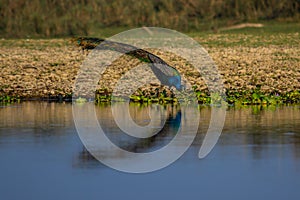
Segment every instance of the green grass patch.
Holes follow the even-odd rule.
[[[62,48],[66,46],[70,45],[70,43],[69,38],[67,39],[23,39],[0,39],[0,44],[1,48],[5,47],[6,48],[21,48],[39,50],[45,50],[46,48],[53,47]]]
[[[193,97],[196,97],[198,104],[203,105],[217,104],[221,104],[225,101],[230,105],[240,106],[245,105],[270,105],[293,104],[300,104],[300,91],[295,91],[283,94],[279,94],[275,92],[270,94],[266,94],[261,91],[257,89],[250,91],[240,91],[234,90],[226,91],[226,95],[223,97],[215,93],[211,94],[198,90],[194,86],[194,92]],[[177,104],[180,101],[172,93],[168,95],[162,92],[158,96],[154,96],[144,95],[141,91],[138,95],[134,95],[130,96],[130,101],[134,102],[145,103]],[[108,93],[96,94],[95,103],[98,104],[102,102],[119,101],[125,101],[125,96],[124,98],[120,97],[114,98]],[[186,102],[191,100],[187,94],[184,94],[185,97],[180,99]]]
[[[260,28],[253,28],[249,27],[238,29],[219,31],[218,33],[214,33],[211,31],[200,32],[198,31],[194,31],[186,33],[187,35],[196,39],[199,43],[205,47],[230,47],[239,46],[256,47],[274,45],[287,46],[291,46],[296,48],[300,46],[299,40],[300,38],[299,32],[300,28],[300,23],[289,23],[261,22],[265,25]]]
[[[20,102],[21,100],[21,98],[19,97],[4,95],[6,96],[0,96],[0,103],[4,104],[8,104],[16,102]]]

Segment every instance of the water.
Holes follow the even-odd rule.
[[[76,132],[72,116],[72,105],[62,103],[26,102],[0,108],[0,199],[166,199],[300,199],[300,169],[300,106],[287,106],[266,108],[254,107],[237,109],[231,108],[227,111],[225,126],[222,134],[217,144],[211,153],[202,160],[198,159],[198,152],[210,118],[210,108],[201,108],[201,120],[198,134],[193,144],[181,158],[166,168],[155,172],[143,174],[130,174],[116,171],[98,162],[86,151]],[[132,151],[152,151],[168,143],[175,136],[171,134],[163,134],[149,141],[130,143],[125,147]],[[110,138],[119,144],[124,144],[124,138],[118,141],[119,130],[115,126],[108,106],[98,106],[97,111],[98,117],[106,128],[111,134]],[[132,105],[131,114],[138,124],[145,125],[149,122],[147,107]],[[176,124],[177,108],[166,107],[171,113],[167,121],[171,125]],[[135,143],[139,148],[129,148]]]

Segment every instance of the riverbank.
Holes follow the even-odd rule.
[[[225,33],[192,35],[208,52],[218,67],[223,79],[228,101],[232,103],[236,102],[248,104],[257,103],[300,102],[300,49],[299,32],[261,35],[226,32]],[[89,53],[88,51],[83,52],[68,39],[25,39],[11,40],[1,39],[0,44],[0,66],[1,70],[0,81],[0,101],[17,100],[55,98],[59,100],[70,99],[74,82],[78,71],[82,63]],[[141,61],[124,56],[105,72],[99,84],[98,91],[98,100],[105,101],[109,99],[112,88],[125,72]],[[184,75],[193,87],[199,99],[199,103],[208,103],[210,99],[205,83],[197,72],[185,67],[181,61],[167,54],[161,54],[161,58],[171,65],[176,67],[180,73]],[[143,88],[134,95],[133,100],[140,101],[150,101],[152,93],[147,91],[159,90],[159,94],[155,94],[157,98],[170,99],[171,93],[166,89],[156,84]]]

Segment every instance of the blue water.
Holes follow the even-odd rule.
[[[202,111],[204,119],[200,127],[198,136],[187,152],[176,162],[161,170],[144,174],[128,174],[111,169],[94,159],[86,151],[76,132],[72,116],[72,104],[66,104],[37,102],[33,103],[28,102],[0,108],[0,199],[8,200],[13,199],[150,199],[269,199],[299,199],[300,195],[300,111],[299,106],[286,106],[269,109],[265,108],[257,112],[256,108],[229,109],[223,133],[213,151],[204,159],[198,159],[198,153],[202,137],[205,132],[210,109],[205,107]],[[100,113],[103,108],[99,107]]]

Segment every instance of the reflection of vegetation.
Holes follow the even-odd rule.
[[[280,105],[276,104],[271,104],[267,105],[267,104],[254,105],[250,105],[235,104],[234,107],[229,107],[229,109],[232,108],[239,110],[242,109],[240,110],[247,109],[251,109],[252,114],[254,115],[261,114],[261,112],[266,111],[274,111],[283,105],[286,105],[284,104]]]

